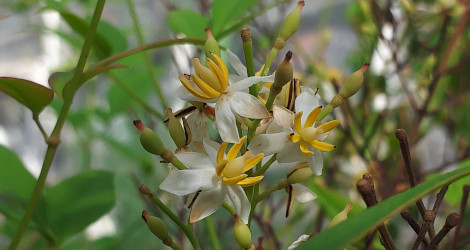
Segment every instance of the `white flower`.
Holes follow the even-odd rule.
[[[197,58],[193,59],[193,63],[196,73],[195,75],[188,75],[180,74],[179,78],[183,86],[178,89],[178,94],[181,99],[190,101],[215,102],[215,124],[223,141],[237,144],[240,140],[236,126],[236,119],[235,115],[255,119],[261,119],[268,118],[269,114],[264,105],[255,97],[247,93],[247,88],[258,82],[262,82],[273,81],[274,75],[264,77],[258,76],[246,77],[246,73],[236,78],[237,81],[229,83],[229,77],[227,67],[220,57],[215,54],[212,54],[216,60],[214,63],[211,59],[206,59],[209,68],[203,66]],[[232,55],[230,55],[231,61],[234,65],[232,65],[240,75],[242,72],[243,64],[238,60],[234,60]]]
[[[267,155],[277,153],[277,161],[281,163],[294,162],[307,162],[313,172],[317,175],[322,175],[323,159],[321,151],[332,151],[336,146],[321,141],[326,137],[326,133],[333,129],[339,125],[339,120],[333,120],[315,127],[314,124],[322,108],[319,104],[319,100],[313,93],[313,91],[303,91],[295,100],[295,107],[296,113],[294,119],[293,126],[286,131],[276,133],[256,135],[253,139],[248,147],[253,153],[263,152]],[[288,114],[281,117],[289,118]],[[274,119],[277,120],[276,113]],[[268,133],[271,131],[268,128]]]
[[[304,185],[297,183],[289,186],[286,190],[288,193],[288,199],[286,212],[286,216],[287,218],[290,213],[294,202],[292,201],[296,200],[298,202],[304,203],[312,201],[316,199],[317,195],[310,190],[309,188]]]
[[[190,218],[191,223],[198,221],[210,215],[216,211],[224,201],[234,208],[238,215],[244,223],[247,223],[251,206],[247,197],[242,187],[251,186],[260,182],[263,176],[248,177],[245,173],[261,161],[264,155],[262,153],[252,157],[251,152],[247,152],[242,156],[237,156],[247,136],[241,138],[240,143],[233,145],[225,157],[225,151],[228,145],[227,141],[221,144],[208,140],[204,140],[204,146],[208,155],[192,152],[176,154],[177,158],[190,169],[171,172],[165,180],[161,183],[160,188],[170,193],[175,194],[180,196],[200,192],[196,197],[191,209]]]

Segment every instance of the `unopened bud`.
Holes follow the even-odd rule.
[[[338,214],[333,218],[328,226],[328,228],[332,227],[347,219],[347,216],[349,212],[353,207],[351,204],[347,204],[345,208]]]
[[[251,32],[249,28],[243,28],[241,31],[241,38],[243,43],[245,42],[249,42],[253,39],[252,38]]]
[[[295,10],[292,11],[285,19],[281,27],[279,37],[286,41],[297,31],[300,23],[301,11],[301,10],[305,4],[305,2],[303,1],[299,1]]]
[[[249,249],[253,244],[252,245],[251,233],[249,228],[235,213],[234,218],[235,219],[234,234],[235,238],[239,245],[245,249]]]
[[[143,184],[142,183],[139,187],[139,192],[144,195],[151,196],[153,196],[154,193],[153,192],[147,185]]]
[[[210,52],[211,52],[219,56],[221,55],[220,53],[220,49],[217,41],[212,34],[212,32],[210,28],[206,28],[205,31],[207,38],[204,46],[204,50],[206,57],[211,59],[215,62],[216,61],[214,57],[212,56]]]
[[[140,120],[136,120],[132,123],[139,129],[140,133],[140,141],[145,150],[149,152],[150,153],[157,155],[161,155],[165,150],[166,149],[158,135],[152,130],[144,126]]]
[[[167,229],[165,223],[159,218],[148,214],[148,211],[144,210],[143,210],[142,214],[142,218],[147,225],[151,232],[161,240],[166,241],[169,237]]]
[[[358,91],[361,87],[363,83],[363,75],[367,70],[368,69],[370,64],[369,63],[365,63],[362,67],[346,79],[344,84],[341,88],[338,95],[339,95],[344,99],[346,99],[358,92]]]
[[[274,93],[271,94],[278,95],[281,91],[283,86],[285,85],[292,80],[293,76],[293,67],[290,61],[292,58],[292,53],[290,50],[286,55],[284,59],[279,65],[276,70],[274,81],[272,85],[271,86],[270,91]]]
[[[168,123],[169,132],[171,137],[179,149],[185,146],[186,146],[186,138],[184,130],[181,124],[177,118],[174,115],[171,108],[168,108],[166,111],[169,120]]]
[[[308,164],[309,163],[302,163],[295,166],[289,170],[287,177],[287,181],[289,185],[305,181],[306,180],[313,175],[313,173]]]

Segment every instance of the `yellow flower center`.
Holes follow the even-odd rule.
[[[216,171],[217,175],[221,177],[224,182],[228,185],[234,185],[236,184],[245,187],[254,185],[260,182],[263,176],[248,177],[248,175],[244,173],[254,167],[257,163],[261,161],[264,155],[265,154],[261,153],[255,156],[252,156],[251,152],[247,152],[243,155],[238,157],[237,156],[241,149],[243,144],[246,140],[246,136],[241,138],[240,143],[233,145],[225,158],[225,152],[228,145],[228,142],[223,142],[220,147],[218,151],[217,158],[217,164]]]
[[[211,53],[214,57],[216,62],[215,62],[208,58],[205,59],[209,68],[203,66],[197,58],[193,60],[193,65],[196,71],[196,75],[190,75],[180,74],[179,79],[185,88],[192,94],[197,97],[205,100],[209,100],[217,98],[226,91],[228,84],[228,70],[226,65],[218,55]],[[198,89],[190,83],[191,79],[194,82],[199,89]]]
[[[303,126],[301,125],[302,112],[300,112],[295,115],[294,122],[296,132],[292,133],[288,135],[287,139],[295,143],[300,142],[299,146],[301,151],[303,155],[307,157],[312,155],[313,153],[308,146],[310,146],[321,151],[329,151],[333,150],[336,146],[323,142],[317,140],[318,136],[329,131],[333,129],[339,125],[339,120],[334,120],[323,124],[317,127],[313,126],[321,111],[322,107],[320,106],[312,111],[308,116]]]

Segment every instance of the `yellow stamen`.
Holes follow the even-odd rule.
[[[216,98],[222,94],[210,86],[199,77],[195,75],[192,75],[192,77],[197,86],[207,95],[213,98]]]
[[[245,168],[246,162],[246,156],[242,156],[238,157],[233,160],[229,160],[222,173],[224,177],[231,178],[243,173],[243,169]]]
[[[308,149],[308,145],[305,141],[301,141],[300,146],[301,153],[306,157],[308,157],[314,154],[313,153],[313,152]]]
[[[287,139],[293,142],[294,143],[295,143],[299,142],[302,138],[299,134],[295,133],[292,133],[288,135]]]
[[[311,112],[307,118],[307,119],[304,125],[304,129],[306,127],[311,127],[314,123],[316,120],[322,109],[322,107],[320,106],[318,107],[317,107]]]
[[[251,169],[259,162],[263,159],[264,155],[264,153],[261,153],[253,157],[248,159],[246,162],[245,167],[243,171],[244,172],[245,172]]]
[[[266,100],[262,98],[259,96],[256,98],[264,105],[266,105]]]
[[[234,144],[230,150],[229,151],[227,155],[227,159],[230,161],[234,159],[238,154],[247,138],[246,136],[243,136],[238,144]]]
[[[223,142],[220,147],[217,154],[217,163],[219,163],[223,160],[226,149],[228,145],[228,143],[227,142]]]
[[[220,92],[220,85],[217,76],[208,68],[202,65],[199,59],[198,58],[194,58],[192,62],[197,75],[205,82],[209,85],[216,90]]]
[[[225,169],[225,165],[226,166],[228,161],[225,159],[221,160],[223,161],[218,162],[216,169],[216,174],[219,176],[221,176],[224,169]]]
[[[228,83],[228,70],[225,64],[221,58],[217,55],[211,52],[211,56],[212,54],[216,60],[216,62],[219,67],[222,71],[223,72],[224,80],[221,84],[225,84]],[[223,89],[224,89],[223,85],[222,88]]]
[[[224,176],[223,179],[224,182],[228,185],[234,185],[243,180],[247,178],[248,175],[246,174],[240,174],[240,175],[233,177],[229,178]]]
[[[183,85],[190,93],[199,98],[207,100],[213,99],[213,98],[201,92],[192,86],[183,74],[179,74],[179,79]]]
[[[322,151],[328,152],[332,150],[337,146],[335,146],[331,144],[315,140],[313,141],[311,141],[310,144],[311,146],[321,151]]]
[[[301,122],[302,112],[298,112],[295,116],[294,121],[295,129],[299,132],[303,131],[302,130],[302,126]]]
[[[206,61],[211,71],[214,73],[218,80],[218,83],[220,90],[221,93],[225,92],[225,90],[227,86],[225,78],[222,71],[211,59],[207,58],[206,57]]]
[[[339,120],[332,120],[317,127],[317,130],[322,133],[324,133],[328,132],[333,129],[337,127],[339,124],[340,123]]]
[[[253,177],[249,177],[242,180],[237,183],[240,186],[245,187],[252,186],[260,182],[264,177],[265,176],[257,176]]]

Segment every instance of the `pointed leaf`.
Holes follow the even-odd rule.
[[[206,39],[206,35],[204,29],[208,27],[208,22],[206,18],[199,13],[191,10],[179,10],[177,11],[173,11],[169,13],[168,20],[168,24],[172,30],[176,33],[182,33],[188,37]]]
[[[461,178],[470,174],[470,166],[468,164],[452,172],[444,174],[420,184],[415,187],[401,193],[395,195],[377,205],[365,210],[359,214],[352,216],[342,223],[330,228],[315,236],[306,242],[300,245],[298,249],[342,249],[364,237],[366,234],[391,217],[397,214],[402,210],[413,205],[415,201],[425,196],[431,192],[443,186],[451,183]]]
[[[245,16],[247,12],[259,2],[259,0],[233,0],[229,1],[223,0],[215,0],[212,5],[211,11],[212,15],[212,31],[217,38],[223,29],[234,23],[234,21],[239,21],[244,14]]]
[[[105,214],[114,206],[115,198],[113,175],[108,172],[100,170],[89,170],[81,173],[65,180],[48,190],[46,194],[48,221],[52,231],[56,236],[59,243],[78,233]]]
[[[54,93],[52,90],[34,82],[22,79],[17,78],[5,77],[0,77],[0,90],[6,94],[12,97],[27,107],[33,112],[33,116],[37,116],[53,99]]]

